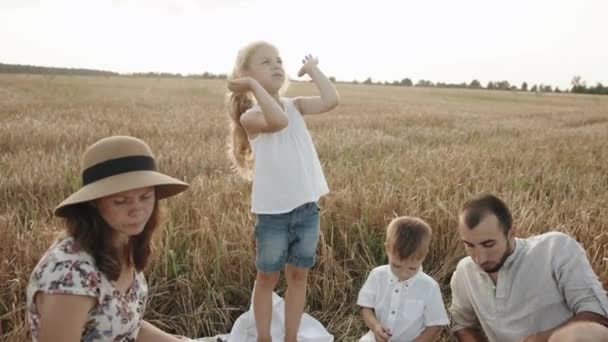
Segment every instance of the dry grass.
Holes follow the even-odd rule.
[[[464,253],[455,232],[457,208],[470,194],[489,190],[503,197],[512,207],[521,236],[553,230],[569,232],[584,245],[594,268],[606,286],[608,282],[608,191],[608,148],[608,97],[478,91],[339,85],[343,103],[330,115],[307,118],[332,192],[322,202],[322,238],[318,251],[318,261],[309,280],[308,311],[324,323],[339,341],[355,341],[365,330],[355,305],[357,292],[370,268],[385,262],[382,247],[384,227],[394,215],[418,215],[430,222],[436,234],[424,269],[441,283],[445,298],[449,300],[449,277],[457,261]],[[215,81],[156,79],[16,76],[1,75],[0,86],[0,340],[25,341],[27,326],[24,318],[25,290],[30,272],[61,224],[51,216],[51,209],[79,185],[79,159],[84,149],[99,138],[116,134],[129,134],[146,140],[157,154],[163,171],[192,183],[189,192],[168,202],[172,216],[159,245],[157,258],[147,273],[152,293],[146,317],[164,328],[192,337],[227,332],[236,318],[248,305],[255,272],[252,236],[253,217],[249,212],[249,186],[230,175],[225,150],[224,82]],[[311,84],[295,83],[290,92],[297,95],[315,93]]]

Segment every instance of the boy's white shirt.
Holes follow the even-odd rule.
[[[449,320],[438,283],[420,269],[415,275],[405,281],[401,281],[391,272],[389,264],[373,268],[358,295],[357,305],[374,310],[377,319],[384,328],[390,329],[392,336],[388,341],[400,342],[411,341],[420,335],[426,327],[448,325]],[[360,341],[367,341],[368,336],[373,338],[373,332],[368,332]]]

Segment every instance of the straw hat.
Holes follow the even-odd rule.
[[[65,216],[65,208],[71,205],[89,201],[125,191],[152,186],[156,187],[156,199],[162,199],[175,195],[187,189],[188,184],[158,172],[155,157],[147,144],[139,139],[127,136],[112,136],[98,141],[87,149],[82,160],[82,187],[59,204],[54,211],[55,215],[61,217]]]

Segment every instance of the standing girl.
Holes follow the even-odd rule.
[[[298,76],[309,75],[319,90],[321,96],[288,98],[280,96],[287,83],[281,57],[275,47],[265,42],[253,42],[240,50],[228,86],[230,91],[228,104],[231,121],[230,151],[234,166],[241,174],[252,178],[252,212],[258,216],[255,228],[257,277],[253,297],[253,306],[257,332],[259,342],[271,341],[270,330],[272,317],[272,293],[278,281],[281,270],[285,267],[287,290],[285,297],[285,342],[295,342],[305,303],[308,269],[314,265],[320,226],[318,199],[329,191],[313,142],[302,115],[324,113],[336,107],[339,101],[339,96],[334,86],[318,67],[318,60],[310,55],[305,57]]]

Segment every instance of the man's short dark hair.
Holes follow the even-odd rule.
[[[473,229],[489,214],[496,216],[503,231],[507,235],[512,226],[512,216],[507,206],[500,198],[488,193],[483,193],[475,196],[466,201],[460,210],[465,224],[469,229]]]

